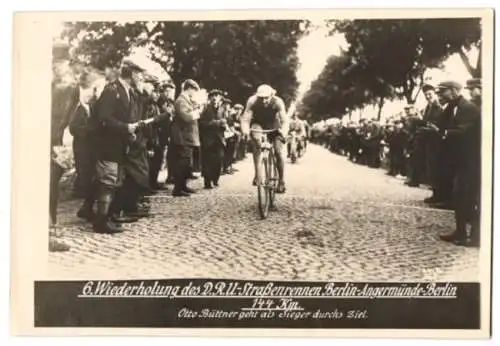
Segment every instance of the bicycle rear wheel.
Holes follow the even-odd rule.
[[[258,179],[257,189],[258,191],[258,206],[259,212],[261,219],[265,219],[267,217],[269,210],[269,206],[270,200],[268,190],[269,179],[268,170],[269,162],[268,157],[262,157],[260,164],[261,165],[260,170],[261,175]]]

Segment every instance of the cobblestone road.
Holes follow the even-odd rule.
[[[74,216],[80,201],[70,201],[61,205],[62,237],[73,247],[69,252],[49,254],[50,275],[57,278],[174,278],[191,277],[280,280],[330,280],[341,281],[360,280],[364,281],[393,280],[477,280],[479,249],[458,247],[439,240],[438,234],[454,230],[453,212],[427,208],[421,201],[431,193],[426,188],[411,188],[403,185],[403,181],[385,175],[384,171],[351,164],[345,157],[334,155],[321,147],[310,145],[306,154],[297,164],[287,166],[287,194],[277,196],[278,210],[271,213],[268,219],[261,221],[257,215],[256,191],[250,184],[253,170],[250,157],[236,165],[239,172],[230,176],[223,176],[220,187],[211,191],[202,190],[190,198],[171,198],[169,191],[152,197],[152,216],[136,223],[127,225],[124,233],[116,235],[101,235],[92,233],[91,227]],[[200,189],[202,183],[199,178],[190,185]]]

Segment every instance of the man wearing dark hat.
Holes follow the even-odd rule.
[[[192,152],[192,148],[199,148],[200,144],[198,122],[201,109],[193,100],[194,96],[200,89],[199,85],[194,80],[188,79],[183,84],[181,93],[175,103],[175,113],[172,124],[171,131],[171,141],[173,153],[174,169],[174,185],[173,196],[178,197],[186,197],[195,191],[187,187],[187,180],[191,172]]]
[[[223,116],[221,104],[222,102],[222,90],[214,89],[209,92],[209,103],[200,116],[199,123],[201,150],[201,157],[202,173],[204,180],[204,189],[211,189],[215,186],[218,186],[223,162],[226,142],[224,136],[224,132],[227,122]]]
[[[453,201],[453,206],[455,211],[456,229],[453,233],[439,236],[443,241],[452,241],[456,244],[468,246],[474,243],[474,235],[468,234],[469,228],[473,218],[476,199],[475,193],[479,178],[476,176],[477,166],[480,161],[480,157],[474,157],[478,150],[477,134],[480,129],[480,112],[479,108],[460,94],[461,85],[453,80],[441,83],[438,87],[438,94],[441,102],[446,104],[443,114],[444,125],[441,132],[443,143],[443,152],[442,161],[446,160],[443,168],[445,182],[451,191],[455,182],[455,197]],[[450,190],[444,192],[451,194]]]

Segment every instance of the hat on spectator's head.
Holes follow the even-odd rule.
[[[161,83],[160,90],[160,91],[164,91],[168,89],[174,89],[176,88],[174,83],[170,81],[162,84]]]
[[[188,79],[183,82],[182,87],[183,90],[192,89],[193,89],[199,92],[200,88],[197,82],[191,79]]]
[[[424,93],[428,91],[435,90],[435,87],[433,85],[429,84],[425,84],[422,86],[422,90]]]
[[[468,89],[472,89],[479,88],[481,89],[481,79],[479,78],[474,78],[467,80],[466,84],[466,88]]]
[[[223,92],[221,90],[217,89],[212,89],[208,94],[209,97],[216,96],[222,96],[223,94]]]
[[[128,68],[133,72],[144,72],[145,70],[138,65],[132,61],[128,59],[124,59],[122,62],[122,69],[124,68]]]
[[[233,108],[239,110],[245,109],[243,108],[245,107],[241,104],[238,103],[234,105]]]
[[[460,90],[462,89],[462,85],[456,81],[450,80],[439,83],[437,90],[439,92],[452,89],[456,90]]]
[[[233,101],[229,98],[225,97],[223,99],[223,103],[227,104],[231,104],[232,102]]]

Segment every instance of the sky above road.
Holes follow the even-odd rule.
[[[309,88],[311,84],[318,76],[324,67],[329,56],[333,55],[337,55],[341,53],[341,48],[347,48],[347,43],[343,35],[337,34],[332,36],[328,35],[328,30],[323,22],[318,21],[313,23],[314,27],[308,35],[303,37],[298,43],[297,53],[299,58],[300,66],[297,72],[297,78],[300,83],[297,100],[298,102],[304,94]],[[444,69],[430,69],[426,72],[425,77],[427,82],[435,85],[444,80],[453,79],[463,84],[471,77],[468,71],[458,55],[456,54],[447,59],[444,63]],[[383,109],[383,117],[392,115],[401,111],[406,103],[403,100],[387,101]],[[363,117],[375,117],[378,111],[376,107],[367,107],[363,112]],[[425,106],[425,100],[421,92],[415,103],[418,108]],[[469,56],[474,63],[477,59],[477,51],[472,51]],[[353,116],[357,118],[359,114]]]

